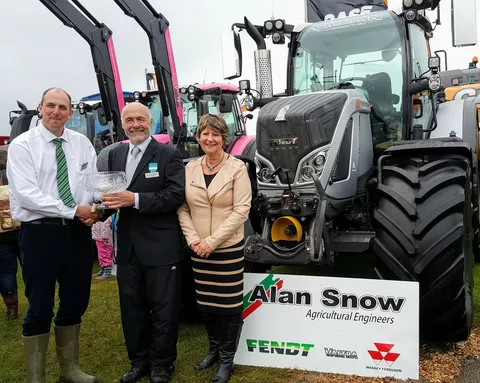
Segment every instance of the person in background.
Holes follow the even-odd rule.
[[[186,164],[186,201],[178,210],[179,220],[188,245],[191,249],[191,256],[197,296],[198,307],[204,314],[209,343],[209,351],[206,357],[195,366],[195,370],[204,370],[219,361],[219,365],[211,383],[227,383],[233,371],[233,360],[237,349],[243,323],[242,316],[243,305],[244,237],[244,223],[248,218],[251,205],[252,192],[246,166],[242,161],[224,152],[227,139],[228,128],[224,119],[218,116],[208,114],[201,117],[198,125],[197,138],[205,156]]]
[[[92,239],[95,240],[96,244],[100,268],[99,272],[93,275],[94,278],[98,280],[105,280],[111,276],[112,269],[113,247],[113,228],[112,215],[104,221],[96,222],[92,227]]]
[[[0,236],[0,291],[7,310],[6,313],[6,320],[14,320],[18,319],[18,289],[16,276],[18,268],[18,245],[15,240],[5,241],[4,236],[10,233],[2,233]]]
[[[97,378],[84,373],[78,368],[80,324],[89,303],[93,262],[93,253],[91,227],[100,217],[94,205],[94,193],[85,190],[86,178],[96,170],[96,152],[87,137],[64,127],[72,115],[71,98],[62,88],[49,88],[43,93],[38,109],[41,116],[41,124],[18,136],[10,143],[8,151],[7,172],[11,216],[21,222],[19,241],[25,292],[28,302],[28,310],[23,322],[22,330],[28,382],[45,383],[45,360],[54,313],[56,285],[58,281],[59,306],[54,320],[54,328],[57,356],[60,366],[60,382],[89,383],[97,382]]]
[[[19,223],[14,221],[11,217],[7,181],[5,174],[0,179],[0,292],[6,307],[6,320],[14,320],[18,319],[18,294],[17,277],[19,253],[18,241]],[[4,161],[6,166],[6,158],[0,155],[0,161]]]
[[[181,306],[182,273],[184,240],[176,212],[178,207],[184,202],[185,174],[181,152],[173,147],[158,142],[151,137],[152,119],[149,109],[140,103],[130,103],[122,110],[122,125],[130,142],[117,145],[108,153],[108,171],[125,171],[128,185],[125,191],[101,196],[102,203],[110,209],[119,210],[117,226],[117,275],[123,331],[131,367],[121,378],[122,383],[134,383],[149,375],[150,383],[164,383],[169,382],[174,371],[174,362],[177,357],[177,345]]]

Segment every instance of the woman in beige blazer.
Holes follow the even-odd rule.
[[[196,136],[205,155],[188,163],[186,167],[186,201],[178,210],[179,221],[190,249],[196,290],[198,307],[204,313],[209,342],[209,354],[195,366],[196,371],[210,367],[219,360],[219,367],[211,382],[218,383],[228,381],[233,370],[233,361],[242,329],[243,273],[244,222],[248,219],[252,196],[250,182],[245,164],[240,160],[224,152],[228,130],[224,119],[215,115],[204,115],[200,119]]]

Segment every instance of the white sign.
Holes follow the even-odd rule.
[[[245,273],[244,288],[244,325],[234,363],[245,365],[302,369],[330,373],[377,377],[392,377],[404,379],[419,379],[419,287],[417,282],[385,281],[380,280]]]

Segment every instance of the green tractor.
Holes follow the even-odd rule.
[[[379,278],[418,282],[420,290],[420,336],[423,341],[459,341],[468,338],[472,327],[473,307],[472,297],[474,253],[478,252],[478,131],[477,108],[480,98],[474,97],[446,102],[440,80],[440,56],[430,54],[429,40],[434,27],[424,15],[425,8],[436,9],[440,0],[406,1],[400,15],[388,10],[295,26],[275,22],[277,32],[289,38],[286,92],[280,95],[273,95],[270,53],[265,46],[266,26],[255,26],[247,20],[233,26],[247,31],[257,44],[255,55],[257,89],[251,89],[249,81],[240,81],[240,86],[250,97],[250,108],[261,107],[257,121],[256,174],[258,187],[252,208],[258,220],[251,226],[260,228],[246,237],[245,256],[249,270],[265,271],[272,265],[329,265],[342,254],[374,252],[377,261],[376,272]],[[240,50],[238,31],[233,28],[231,35]],[[274,34],[274,42],[283,40]]]

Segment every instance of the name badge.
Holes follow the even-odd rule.
[[[150,173],[154,173],[158,171],[158,164],[156,163],[149,163],[149,171]]]
[[[152,172],[150,173],[145,173],[145,178],[152,178],[159,177],[159,173],[157,172]]]

